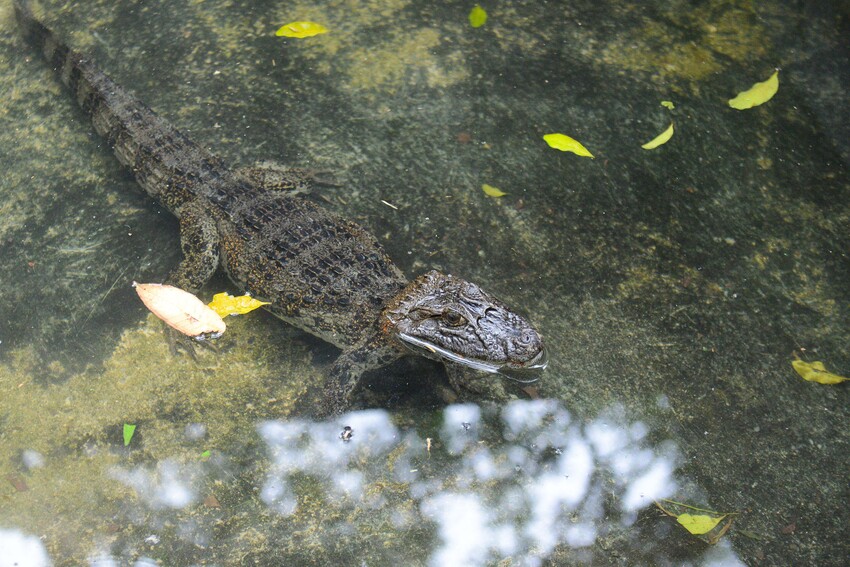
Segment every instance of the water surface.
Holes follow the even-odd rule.
[[[335,349],[262,313],[231,319],[219,353],[201,352],[198,361],[170,356],[159,326],[136,299],[130,281],[160,281],[180,258],[177,225],[120,168],[42,61],[19,37],[8,0],[0,3],[0,78],[5,96],[0,104],[0,456],[0,564],[65,565],[574,565],[842,565],[849,554],[847,388],[806,383],[790,367],[795,356],[850,374],[850,200],[848,196],[848,4],[761,2],[482,2],[490,18],[473,30],[466,19],[473,4],[398,1],[272,2],[207,1],[178,6],[131,2],[40,2],[36,13],[160,113],[236,166],[268,159],[331,172],[342,186],[320,188],[316,199],[370,228],[409,277],[434,267],[475,281],[527,315],[546,337],[551,363],[534,391],[503,383],[503,396],[445,405],[429,385],[444,378],[437,365],[414,359],[373,378],[350,415],[324,422],[311,417]],[[652,504],[660,497],[738,515],[715,546],[691,535]],[[780,68],[780,90],[772,101],[748,111],[732,110],[725,101]],[[306,40],[277,39],[274,30],[294,19],[321,21],[331,33]],[[550,149],[541,138],[552,131],[576,137],[596,156],[590,159]],[[640,148],[673,122],[677,131],[669,143],[651,152]],[[201,296],[233,288],[218,276]],[[485,182],[508,193],[496,200],[481,192]],[[123,446],[123,424],[138,426],[129,447]],[[355,432],[349,443],[338,437],[346,424]]]

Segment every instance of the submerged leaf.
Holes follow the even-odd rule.
[[[470,24],[473,28],[477,28],[483,26],[486,22],[487,18],[487,14],[485,10],[478,5],[475,5],[472,9],[469,14],[469,20]]]
[[[17,492],[24,492],[29,490],[28,484],[27,484],[25,479],[19,474],[15,473],[8,473],[5,477]]]
[[[643,149],[650,150],[664,144],[671,139],[674,132],[673,122],[671,123],[667,129],[652,140],[646,143],[641,146]]]
[[[214,338],[220,336],[226,329],[226,325],[220,316],[194,295],[173,286],[162,284],[140,284],[132,282],[140,298],[148,309],[167,324],[178,331],[191,337],[209,335]]]
[[[834,374],[826,370],[822,362],[818,361],[810,363],[798,359],[792,361],[792,365],[796,372],[805,380],[827,385],[834,385],[848,380],[848,378]]]
[[[227,293],[217,293],[208,306],[221,317],[225,317],[229,315],[237,315],[247,313],[270,303],[257,300],[250,296],[246,295],[235,297]]]
[[[327,28],[320,24],[308,21],[296,21],[284,25],[276,31],[276,36],[296,38],[304,38],[322,34],[328,32]]]
[[[594,156],[578,141],[568,136],[561,133],[553,133],[542,136],[550,147],[566,152],[572,152],[580,156],[594,158]]]
[[[492,197],[497,198],[501,197],[507,194],[499,189],[488,184],[482,184],[482,189],[484,193],[488,196]]]
[[[136,428],[136,424],[129,424],[125,423],[123,426],[123,437],[124,447],[129,445],[134,434]]]
[[[717,512],[666,499],[662,499],[670,509],[664,507],[661,503],[656,501],[655,505],[665,514],[673,518],[693,535],[698,536],[707,536],[699,538],[713,545],[717,543],[720,539],[730,528],[736,513],[728,513],[724,514]],[[686,509],[706,513],[704,514],[692,514],[688,512],[679,513],[681,509]],[[723,519],[727,520],[719,530],[714,531]]]
[[[676,517],[679,523],[692,534],[697,535],[706,534],[716,527],[727,515],[717,517],[706,515],[695,515],[684,513]]]
[[[762,104],[770,100],[778,90],[779,83],[777,70],[764,82],[755,83],[750,89],[739,93],[736,97],[728,101],[729,106],[735,109],[742,110],[751,108]]]

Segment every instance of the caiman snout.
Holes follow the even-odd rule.
[[[498,309],[489,309],[486,317],[479,322],[480,331],[483,335],[492,338],[492,346],[488,349],[488,357],[494,361],[500,361],[507,365],[515,367],[523,367],[537,359],[545,351],[542,339],[533,327],[522,317],[502,306]],[[496,301],[491,296],[490,301]]]

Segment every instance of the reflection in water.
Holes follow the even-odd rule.
[[[407,497],[417,503],[415,514],[395,516],[398,530],[422,521],[433,522],[439,541],[428,562],[433,566],[476,565],[511,557],[515,565],[539,565],[558,544],[580,549],[591,545],[615,523],[628,526],[635,520],[638,511],[652,504],[654,499],[672,496],[677,487],[673,477],[677,452],[673,443],[650,447],[646,441],[648,430],[642,423],[622,424],[607,416],[584,425],[571,422],[569,413],[554,400],[516,401],[486,419],[476,405],[457,405],[446,408],[437,441],[442,448],[438,469],[425,472],[413,464],[432,457],[428,441],[413,431],[402,431],[393,425],[387,412],[376,410],[351,413],[332,424],[301,421],[263,423],[259,428],[274,464],[261,492],[266,505],[285,515],[297,513],[296,496],[290,481],[305,474],[322,483],[324,490],[351,506],[385,507],[399,504],[366,494],[363,489],[384,472],[390,453],[393,479],[408,486]],[[348,444],[339,441],[339,432],[344,424],[355,432]],[[719,561],[737,563],[729,554]],[[612,500],[619,510],[610,509]]]
[[[155,471],[148,471],[142,468],[138,468],[130,470],[118,469],[112,473],[115,478],[134,489],[138,496],[146,502],[148,506],[155,509],[166,508],[181,509],[195,502],[195,492],[191,486],[192,471],[185,469],[181,469],[177,463],[167,460],[158,464]]]
[[[672,496],[678,487],[674,475],[678,451],[673,443],[650,444],[648,427],[639,422],[628,423],[617,410],[583,423],[572,421],[570,413],[554,400],[515,401],[502,408],[484,408],[474,405],[454,405],[444,409],[442,423],[406,429],[394,425],[391,414],[381,410],[355,411],[328,423],[302,420],[264,422],[257,427],[269,457],[257,496],[273,517],[297,522],[303,503],[321,499],[320,513],[328,514],[319,524],[324,538],[354,533],[361,528],[348,518],[370,518],[390,535],[415,533],[430,566],[472,566],[506,560],[512,565],[539,565],[554,552],[568,550],[573,563],[590,563],[592,547],[599,539],[630,528],[641,510],[652,505],[654,499]],[[184,510],[197,505],[210,479],[203,464],[165,460],[155,466],[115,469],[112,476],[133,489],[142,505],[135,512],[151,530],[151,548],[160,542],[158,532]],[[43,547],[35,537],[11,531],[0,532],[0,546],[31,557],[44,556],[40,565],[50,564]],[[202,548],[209,544],[209,527],[190,520],[179,525],[180,539]],[[701,558],[701,565],[740,565],[734,554],[724,541]],[[116,561],[107,554],[91,560],[91,565],[114,565]],[[291,537],[288,531],[268,533],[269,539]],[[136,559],[139,565],[156,565],[152,559]],[[264,530],[264,523],[258,519],[256,530]]]
[[[41,567],[51,565],[46,549],[38,537],[31,535],[27,535],[18,530],[0,528],[0,567],[24,566]]]

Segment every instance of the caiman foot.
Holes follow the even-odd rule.
[[[170,327],[166,326],[164,330],[171,355],[178,358],[181,354],[181,351],[186,354],[196,362],[198,359],[196,349],[198,346],[216,353],[220,352],[220,348],[213,340],[204,338],[199,339],[197,338],[189,337]]]
[[[455,401],[462,401],[468,398],[475,399],[500,400],[507,400],[516,397],[510,393],[506,387],[504,378],[496,374],[489,374],[458,364],[446,363],[446,371],[450,384],[455,396]]]

